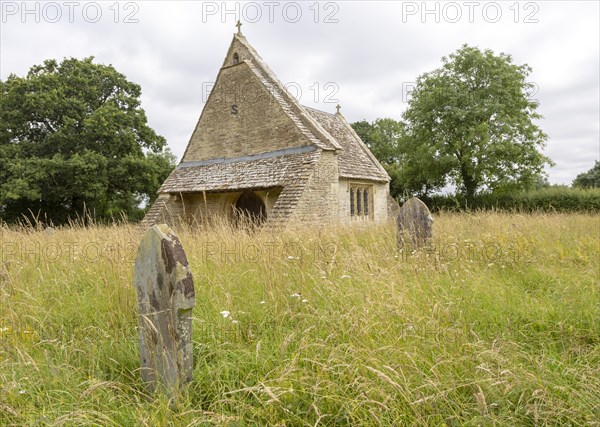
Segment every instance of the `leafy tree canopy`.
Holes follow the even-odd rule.
[[[0,219],[12,221],[24,215],[39,215],[57,223],[63,223],[87,210],[100,219],[113,217],[123,213],[135,219],[144,214],[139,204],[152,201],[159,186],[174,167],[174,157],[166,147],[165,139],[157,134],[148,126],[145,112],[140,106],[141,88],[109,65],[95,64],[92,57],[81,60],[72,58],[61,61],[48,60],[42,65],[33,66],[25,77],[10,75],[0,86]]]
[[[490,50],[483,50],[465,45],[445,59],[441,67],[418,78],[408,106],[400,122],[379,120],[370,125],[365,122],[354,123],[354,127],[361,136],[368,134],[366,142],[374,149],[374,154],[385,164],[392,160],[397,173],[391,177],[398,181],[391,186],[415,194],[425,195],[453,183],[460,192],[471,199],[477,191],[486,190],[498,192],[536,187],[544,175],[544,166],[553,162],[539,151],[546,143],[547,137],[534,122],[541,117],[536,111],[539,103],[528,95],[534,86],[526,80],[531,70],[527,65],[516,66],[509,55],[496,55]],[[390,135],[390,130],[398,130],[397,135],[390,139],[377,139],[374,135]]]
[[[594,165],[591,169],[586,172],[579,174],[574,180],[572,184],[573,187],[588,188],[600,188],[600,162],[596,160]]]

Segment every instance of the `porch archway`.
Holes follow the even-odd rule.
[[[238,198],[234,206],[234,218],[236,225],[240,225],[247,223],[254,225],[260,225],[265,222],[267,216],[265,203],[263,201],[254,191],[244,191]]]

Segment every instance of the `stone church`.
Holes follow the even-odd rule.
[[[303,106],[292,96],[242,34],[238,28],[180,163],[159,189],[159,196],[144,218],[145,226],[160,222],[172,223],[180,220],[190,224],[222,218],[235,222],[243,216],[253,221],[275,226],[293,223],[342,223],[386,221],[394,202],[389,195],[389,176],[339,111],[334,114]]]

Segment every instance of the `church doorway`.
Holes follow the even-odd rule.
[[[240,195],[234,206],[234,217],[236,225],[242,225],[246,224],[251,225],[261,225],[266,219],[266,208],[264,202],[257,194],[252,191],[246,191]]]

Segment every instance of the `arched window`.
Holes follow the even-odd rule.
[[[239,56],[237,52],[233,54],[233,64],[236,64],[240,62]]]
[[[363,184],[350,185],[350,215],[352,219],[363,220],[371,220],[373,211],[372,206],[372,186]]]

